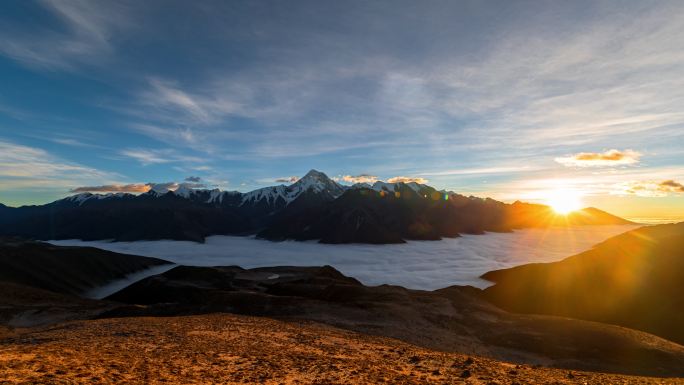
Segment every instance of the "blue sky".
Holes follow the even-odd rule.
[[[300,175],[314,167],[344,181],[363,174],[384,180],[399,176],[422,179],[435,187],[510,201],[518,199],[544,202],[555,191],[574,191],[586,203],[631,216],[670,215],[684,218],[684,51],[684,4],[678,1],[516,1],[390,1],[311,2],[37,1],[1,1],[0,7],[0,202],[13,205],[42,203],[62,197],[78,187],[181,181],[190,176],[200,177],[205,185],[243,191],[274,184],[275,180]]]

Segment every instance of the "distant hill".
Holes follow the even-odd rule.
[[[684,236],[684,223],[639,228],[609,239],[590,250],[555,263],[531,264],[486,273],[481,277],[496,283],[484,291],[485,298],[505,309],[515,312],[558,315],[619,325],[646,331],[684,344]]]
[[[593,207],[584,208],[564,215],[556,213],[551,207],[545,205],[526,203],[517,201],[509,207],[507,225],[513,228],[544,227],[551,226],[571,226],[594,225],[616,225],[637,224]]]
[[[52,239],[112,240],[125,241],[166,239],[201,241],[209,235],[254,235],[271,240],[319,240],[325,243],[401,243],[408,239],[433,240],[465,234],[481,234],[485,232],[505,232],[520,228],[551,226],[624,224],[630,222],[591,207],[566,216],[557,214],[548,206],[523,203],[506,204],[489,198],[467,197],[453,192],[439,191],[430,186],[414,183],[377,183],[342,186],[318,171],[312,170],[294,184],[268,187],[245,193],[230,191],[192,189],[185,185],[174,191],[154,190],[138,195],[121,193],[113,194],[78,194],[45,205],[14,208],[0,206],[0,234],[47,240]]]

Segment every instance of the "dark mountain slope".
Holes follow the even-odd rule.
[[[124,277],[129,274],[155,266],[170,263],[159,259],[121,254],[88,247],[62,247],[40,242],[27,241],[15,238],[0,238],[0,282],[8,282],[64,294],[80,294],[87,290]]]
[[[455,237],[462,233],[481,233],[485,231],[507,231],[500,224],[504,214],[504,204],[491,200],[475,200],[452,194],[445,194],[426,186],[417,191],[405,184],[398,184],[393,192],[377,191],[366,188],[349,189],[339,198],[329,204],[299,215],[284,216],[265,231],[261,232],[259,236],[273,240],[290,238],[302,240],[319,239],[325,243],[399,243],[407,239],[434,240],[445,237]]]
[[[622,224],[632,223],[591,207],[567,215],[556,214],[549,206],[519,203],[510,205],[491,199],[483,199],[438,191],[426,185],[417,191],[406,184],[397,184],[392,191],[379,191],[368,188],[349,189],[338,199],[296,210],[287,208],[276,215],[274,221],[257,235],[263,238],[273,240],[293,239],[298,240],[309,240],[318,239],[324,243],[400,243],[406,240],[437,240],[443,237],[456,237],[460,234],[481,234],[485,232],[507,232],[517,228],[559,226]]]
[[[516,312],[559,315],[620,325],[646,331],[684,344],[684,223],[644,227],[613,237],[590,250],[555,263],[525,265],[487,273],[482,277],[496,284],[484,291],[485,298],[505,309]]]
[[[90,199],[83,202],[73,202],[66,200],[57,201],[44,206],[32,206],[15,209],[23,211],[16,219],[0,227],[3,234],[7,234],[42,239],[62,239],[77,238],[85,240],[111,239],[121,241],[152,239],[180,239],[203,241],[205,236],[213,234],[236,234],[250,232],[254,226],[252,219],[236,208],[197,203],[169,192],[160,196],[148,194],[110,199]]]

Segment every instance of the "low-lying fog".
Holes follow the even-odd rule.
[[[251,237],[217,236],[208,237],[204,244],[185,241],[151,241],[121,242],[65,240],[50,242],[57,245],[92,246],[117,252],[156,257],[185,265],[205,266],[238,265],[245,268],[285,265],[302,266],[330,265],[368,285],[393,284],[410,288],[431,290],[454,285],[471,285],[482,288],[488,286],[488,282],[477,278],[487,271],[533,262],[547,262],[559,260],[585,250],[610,237],[634,228],[634,226],[585,226],[585,227],[519,230],[512,233],[488,233],[484,235],[465,235],[459,238],[436,241],[411,241],[405,244],[389,245],[367,245],[361,244],[329,245],[312,242],[273,242],[255,239]],[[113,287],[119,287],[149,274],[138,274],[125,283],[119,281]]]

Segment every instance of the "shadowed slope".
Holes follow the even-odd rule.
[[[621,325],[649,332],[680,343],[684,343],[684,267],[684,223],[640,228],[609,239],[590,250],[555,263],[525,265],[486,273],[482,277],[497,284],[485,290],[485,297],[502,308],[517,312],[560,315]]]
[[[66,294],[81,294],[85,291],[117,279],[123,278],[129,274],[152,267],[169,263],[160,259],[122,254],[89,247],[73,247],[55,246],[47,243],[30,241],[14,238],[0,238],[0,282],[8,282]]]

